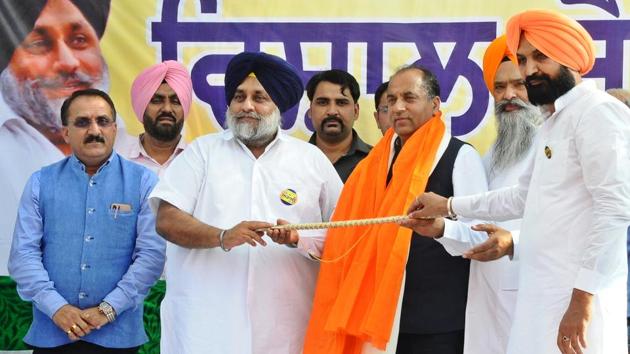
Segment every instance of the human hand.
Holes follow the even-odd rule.
[[[223,246],[228,249],[247,243],[254,247],[258,244],[266,247],[266,243],[262,238],[265,232],[256,230],[271,228],[273,225],[269,223],[256,221],[244,221],[225,231],[223,238]]]
[[[474,247],[463,254],[463,257],[479,261],[488,261],[495,260],[502,257],[507,254],[513,255],[513,240],[510,232],[495,225],[491,224],[481,224],[472,226],[472,229],[476,231],[485,231],[488,235],[488,240]]]
[[[583,354],[582,350],[587,348],[586,336],[588,327],[592,317],[593,305],[593,295],[587,292],[574,288],[569,306],[560,323],[557,338],[557,343],[558,347],[563,354]]]
[[[66,304],[59,309],[52,317],[53,322],[63,331],[67,334],[73,342],[90,333],[92,328],[88,323],[83,320],[80,309],[69,304]]]
[[[89,324],[92,328],[99,329],[104,325],[108,324],[109,322],[107,318],[104,314],[99,311],[98,307],[90,307],[92,308],[85,309],[81,312],[81,316],[83,320]]]
[[[449,215],[447,207],[447,199],[439,195],[432,192],[424,193],[420,195],[412,202],[407,211],[408,217],[416,219],[422,219],[443,217]]]
[[[425,237],[432,238],[438,238],[443,235],[445,226],[445,222],[443,218],[427,219],[423,219],[409,218],[399,222],[400,225],[411,229],[418,234]]]
[[[284,229],[270,228],[266,233],[273,241],[279,244],[291,244],[295,245],[299,240],[299,233],[295,230],[290,230]],[[277,219],[277,225],[282,225],[289,224],[289,222],[285,220],[281,219]]]

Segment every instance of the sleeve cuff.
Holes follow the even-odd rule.
[[[134,304],[132,302],[118,286],[113,291],[108,294],[102,301],[109,303],[114,309],[116,313],[116,316],[118,316],[125,311],[130,308]]]
[[[55,313],[62,307],[68,303],[57,291],[53,290],[48,292],[35,302],[36,307],[50,318],[51,320]]]
[[[312,256],[318,257],[322,257],[322,252],[320,244],[323,243],[320,236],[317,231],[309,230],[305,230],[299,233],[300,237],[297,244],[297,250],[306,257],[312,260],[318,260]]]
[[[470,215],[471,213],[472,196],[462,196],[460,197],[453,197],[451,203],[451,207],[456,215],[465,217]]]
[[[511,236],[512,234],[513,248],[513,254],[508,258],[512,261],[518,261],[519,259],[519,248],[520,230],[510,230]]]
[[[580,268],[575,282],[574,288],[584,291],[591,294],[597,294],[601,289],[604,281],[604,277],[602,274],[589,269],[584,268]]]
[[[444,229],[443,235],[438,238],[434,238],[434,240],[442,245],[447,252],[452,256],[460,256],[467,247],[466,246],[462,246],[461,242],[452,236],[457,232],[456,226],[454,221],[445,218]]]

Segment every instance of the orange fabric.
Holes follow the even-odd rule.
[[[506,42],[506,36],[504,35],[497,38],[489,45],[484,54],[483,61],[483,72],[484,80],[489,91],[492,93],[494,92],[494,82],[496,73],[503,60],[503,58],[508,57],[514,64],[518,66],[518,63],[516,57],[508,48]]]
[[[311,317],[305,340],[304,354],[360,353],[364,342],[369,342],[377,348],[384,349],[389,341],[411,241],[411,230],[391,223],[350,228],[330,229],[326,239]],[[359,163],[345,184],[332,219],[336,220],[359,219],[403,214],[416,196],[425,190],[438,147],[445,132],[445,127],[440,111],[412,135],[404,144],[394,165],[392,179],[386,188],[386,183],[393,132],[391,128],[364,160]],[[344,254],[364,233],[368,233],[347,256],[334,263],[324,262]]]
[[[516,53],[520,42],[521,34],[537,49],[555,61],[584,75],[593,68],[595,60],[595,50],[592,38],[588,32],[576,21],[563,14],[548,10],[529,10],[511,17],[508,21],[506,29],[507,45],[512,52]]]

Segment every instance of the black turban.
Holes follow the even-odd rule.
[[[254,74],[281,112],[285,112],[299,102],[304,92],[304,87],[301,79],[295,67],[286,61],[276,56],[260,52],[243,52],[233,57],[228,64],[225,75],[225,92],[226,102],[229,106],[237,88],[245,79],[250,73]]]
[[[32,30],[36,21],[48,0],[0,0],[0,71],[4,70],[10,61],[14,51]],[[81,12],[93,28],[100,39],[104,33],[109,12],[110,6],[110,0],[70,0]]]

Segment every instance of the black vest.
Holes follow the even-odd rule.
[[[441,244],[430,238],[422,237],[414,232],[411,243],[407,265],[400,325],[400,332],[420,334],[443,333],[464,329],[470,261],[460,257],[454,257],[447,253]],[[447,197],[453,196],[452,174],[455,160],[460,149],[466,143],[452,137],[445,151],[428,180],[426,190]]]

